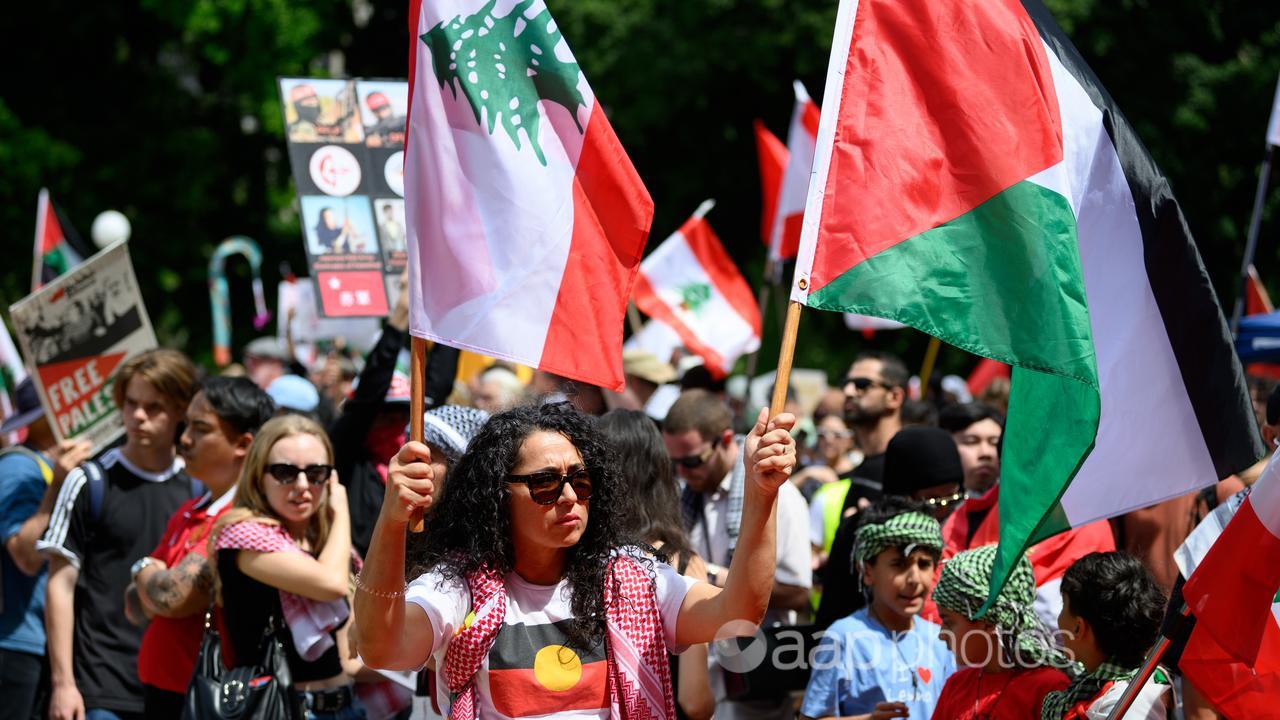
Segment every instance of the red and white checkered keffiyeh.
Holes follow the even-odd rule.
[[[668,655],[654,582],[641,564],[631,557],[616,556],[606,574],[605,595],[607,632],[607,671],[611,718],[618,720],[664,720],[675,717]],[[444,678],[453,699],[449,716],[455,720],[475,720],[477,713],[475,677],[502,627],[507,610],[507,594],[500,573],[482,570],[467,576],[473,602],[474,619],[449,641],[444,660]]]
[[[330,633],[345,622],[350,612],[345,599],[323,602],[279,590],[281,609],[299,655],[307,661],[316,661],[335,644]],[[227,526],[220,533],[215,544],[216,550],[241,549],[267,553],[274,552],[304,552],[282,526],[249,520]]]

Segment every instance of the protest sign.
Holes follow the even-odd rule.
[[[283,281],[279,284],[277,304],[278,319],[277,334],[280,339],[291,337],[299,360],[309,365],[316,361],[326,346],[341,341],[346,347],[364,354],[371,350],[378,338],[381,330],[379,321],[374,318],[324,318],[318,314],[314,294],[314,289],[308,278],[299,278],[296,282]]]
[[[15,331],[57,439],[88,439],[96,452],[106,447],[123,433],[123,425],[112,396],[114,381],[119,368],[129,358],[158,346],[139,290],[126,243],[120,242],[109,247],[9,308]]]
[[[280,86],[290,161],[299,195],[306,254],[322,317],[385,317],[392,298],[387,289],[387,277],[401,273],[407,261],[403,195],[403,153],[405,118],[407,110],[407,84],[403,81],[280,78]]]

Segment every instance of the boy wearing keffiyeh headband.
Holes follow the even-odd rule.
[[[1065,646],[1084,670],[1065,691],[1051,692],[1044,700],[1040,717],[1044,720],[1089,720],[1108,717],[1137,671],[1158,634],[1166,601],[1165,595],[1143,564],[1124,552],[1086,554],[1066,571],[1061,586],[1063,605],[1058,621]],[[1167,716],[1166,700],[1170,686],[1161,671],[1145,684],[1124,716],[1125,720],[1162,720]]]
[[[815,654],[813,668],[801,712],[806,718],[859,717],[930,717],[946,679],[955,669],[954,660],[939,636],[940,626],[918,617],[933,583],[942,546],[940,524],[916,503],[892,497],[861,512],[851,561],[869,601],[867,606],[829,626]]]

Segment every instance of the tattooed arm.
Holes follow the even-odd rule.
[[[162,562],[156,561],[137,574],[136,582],[139,599],[148,616],[159,616],[171,618],[182,618],[204,611],[209,605],[213,583],[212,570],[206,557],[194,552],[187,555],[173,568],[167,568]]]

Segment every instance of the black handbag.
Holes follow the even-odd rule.
[[[811,673],[808,662],[821,634],[814,625],[763,627],[755,636],[732,638],[720,641],[730,646],[718,645],[721,652],[727,650],[737,656],[734,660],[727,659],[721,663],[727,699],[733,701],[778,701],[794,692],[805,690]],[[782,666],[775,664],[781,659]]]
[[[222,664],[218,631],[212,626],[210,613],[206,613],[205,628],[195,672],[185,697],[182,720],[301,720],[301,715],[290,691],[291,676],[274,617],[264,633],[261,661],[255,665],[244,665],[226,669]]]

